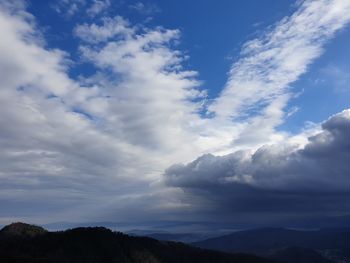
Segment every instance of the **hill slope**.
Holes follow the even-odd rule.
[[[24,234],[28,230],[33,229],[40,230],[34,226],[26,225],[21,225],[21,231],[14,235],[8,235],[9,229],[16,229],[18,225],[11,225],[4,228],[0,232],[0,262],[14,262],[29,263],[33,262],[50,263],[59,263],[72,262],[76,263],[85,262],[93,263],[126,262],[145,263],[200,262],[251,263],[267,263],[272,261],[263,259],[255,256],[242,254],[229,254],[192,247],[181,243],[169,242],[161,242],[151,238],[141,237],[131,237],[121,233],[113,232],[103,227],[85,228],[80,228],[59,232],[52,232],[40,231],[40,234],[30,235]]]

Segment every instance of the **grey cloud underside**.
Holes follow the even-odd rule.
[[[225,156],[204,155],[186,165],[179,164],[169,167],[165,173],[165,183],[170,186],[182,188],[187,195],[186,201],[195,206],[200,206],[204,203],[209,204],[214,211],[219,210],[225,214],[233,214],[262,212],[261,216],[282,213],[291,214],[334,213],[343,214],[350,213],[350,117],[350,110],[346,110],[333,116],[322,124],[322,131],[308,139],[309,141],[304,148],[300,149],[293,145],[283,144],[264,146],[253,152],[249,151],[238,151]]]

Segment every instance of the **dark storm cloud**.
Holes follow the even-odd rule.
[[[308,143],[301,149],[293,145],[287,144],[264,146],[253,152],[249,151],[238,151],[225,156],[204,155],[187,165],[177,164],[167,169],[165,173],[165,181],[167,185],[182,188],[187,197],[186,201],[209,211],[218,211],[225,215],[242,215],[246,213],[259,213],[260,217],[269,217],[279,215],[290,216],[314,213],[326,214],[345,214],[350,212],[350,110],[346,110],[332,117],[322,124],[322,131],[314,136],[308,138]]]

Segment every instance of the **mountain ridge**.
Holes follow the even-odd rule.
[[[25,236],[32,237],[38,235],[45,234],[43,233],[49,232],[40,226],[28,224],[20,222],[16,222],[8,225],[4,227],[0,230],[0,234],[2,235],[13,236]]]
[[[231,253],[238,252],[250,253],[271,258],[277,259],[281,261],[295,263],[287,260],[293,256],[300,255],[300,262],[341,262],[346,263],[350,262],[350,229],[346,228],[337,230],[325,229],[310,231],[279,228],[263,228],[241,231],[219,237],[207,239],[202,241],[190,243],[198,247]]]
[[[79,263],[87,262],[92,263],[110,262],[127,263],[175,263],[179,262],[188,263],[194,263],[196,262],[207,263],[271,263],[276,261],[262,258],[257,256],[240,253],[232,254],[193,247],[178,242],[160,241],[147,237],[134,237],[102,227],[81,227],[64,231],[52,232],[47,231],[39,235],[7,235],[5,231],[0,230],[0,262],[12,262],[31,263],[35,262],[46,263],[70,262]],[[5,229],[10,228],[6,225]]]

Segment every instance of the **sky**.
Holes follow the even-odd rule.
[[[313,217],[319,221],[350,216],[350,74],[350,0],[307,0],[303,1],[255,0],[241,1],[221,0],[186,1],[64,0],[0,0],[0,175],[0,224],[22,221],[44,224],[56,222],[200,222],[250,226],[261,225],[287,225],[291,222],[309,222]]]

